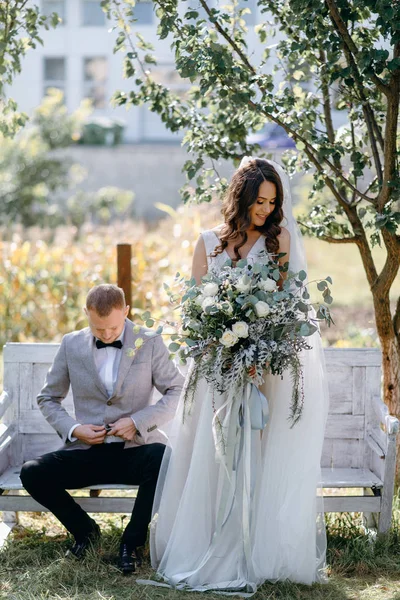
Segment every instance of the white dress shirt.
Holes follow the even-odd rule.
[[[107,391],[108,397],[112,396],[117,381],[119,368],[123,350],[111,346],[98,349],[95,343],[98,338],[94,338],[93,345],[93,357],[99,376]],[[68,434],[68,439],[72,442],[78,439],[72,435],[75,428],[81,424],[77,424],[72,426]],[[121,441],[121,439],[114,436],[109,436],[104,439],[108,442],[115,441]],[[120,336],[115,341],[119,340],[123,343],[125,328],[124,329]]]

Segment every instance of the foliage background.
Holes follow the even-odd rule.
[[[176,271],[189,276],[193,249],[200,232],[220,222],[218,202],[210,205],[183,206],[176,210],[161,206],[169,214],[152,228],[144,223],[132,221],[116,222],[112,225],[97,227],[89,223],[83,226],[77,241],[77,227],[61,227],[49,229],[15,227],[12,232],[8,231],[9,241],[0,241],[0,328],[0,346],[7,341],[59,341],[64,333],[87,325],[82,310],[87,292],[91,286],[105,281],[116,282],[116,242],[132,244],[132,270],[133,314],[138,315],[147,308],[157,317],[176,319],[163,288],[163,282],[172,283]],[[368,285],[362,271],[359,256],[355,248],[331,246],[313,238],[305,240],[309,266],[309,278],[333,277],[333,316],[337,325],[323,332],[325,343],[341,346],[366,346],[377,345],[377,341],[372,309],[370,305]],[[384,261],[383,251],[375,248],[377,261]],[[393,289],[393,295],[400,292],[400,280]]]

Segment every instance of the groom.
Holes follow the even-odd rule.
[[[126,305],[123,291],[115,285],[102,284],[91,289],[87,297],[85,311],[90,327],[65,335],[37,400],[43,415],[64,441],[63,447],[24,464],[21,471],[21,482],[32,497],[52,512],[76,539],[70,551],[76,558],[81,558],[90,544],[100,540],[100,528],[65,490],[110,483],[139,485],[131,519],[123,534],[120,547],[119,564],[123,573],[131,573],[141,564],[140,549],[146,539],[158,475],[167,437],[157,428],[174,416],[183,381],[182,375],[169,359],[167,350],[160,336],[145,337],[143,329],[138,335],[134,333],[133,324],[127,317],[129,309]],[[75,410],[75,418],[69,415],[62,404],[71,385]],[[152,406],[151,401],[154,386],[163,396]],[[134,356],[135,340],[141,336],[146,339]]]

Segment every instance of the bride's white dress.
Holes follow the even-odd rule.
[[[304,411],[300,421],[291,429],[288,419],[292,388],[289,374],[283,377],[267,375],[262,390],[269,402],[270,415],[268,425],[262,433],[244,427],[239,434],[244,436],[233,469],[229,470],[217,452],[212,430],[212,422],[215,412],[226,400],[225,396],[214,393],[205,380],[198,381],[192,412],[183,419],[183,400],[181,400],[170,437],[172,451],[167,451],[160,474],[151,529],[151,562],[163,581],[178,588],[202,591],[212,589],[243,594],[253,593],[263,581],[289,580],[307,584],[324,579],[326,540],[321,498],[316,494],[320,478],[320,463],[327,410],[326,401],[327,395],[319,336],[317,332],[312,338],[313,348],[302,356],[305,398]],[[220,268],[229,257],[225,251],[214,258],[209,256],[220,241],[212,230],[203,233],[209,267]],[[247,258],[249,262],[260,261],[260,251],[266,247],[262,236],[254,245]]]

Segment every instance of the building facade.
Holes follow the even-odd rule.
[[[144,107],[132,107],[128,112],[124,107],[114,108],[110,106],[110,99],[116,90],[130,91],[133,81],[123,79],[122,53],[112,53],[117,33],[110,31],[112,27],[101,8],[99,0],[30,0],[32,4],[40,4],[41,12],[46,15],[56,12],[63,21],[57,28],[42,32],[43,44],[28,53],[23,62],[21,75],[17,77],[10,91],[10,96],[16,100],[20,110],[31,114],[34,108],[39,105],[48,88],[55,87],[64,91],[66,105],[70,111],[76,110],[83,98],[92,98],[95,116],[119,118],[126,124],[124,141],[130,143],[179,142],[182,134],[174,134],[166,130],[159,117]],[[157,20],[151,0],[138,0],[135,9],[136,22],[133,26],[132,33],[139,32],[154,45],[158,65],[151,67],[153,78],[179,93],[185,90],[188,84],[181,80],[175,69],[169,40],[160,41],[157,37]],[[253,14],[247,16],[251,25],[256,19],[256,0],[243,0],[243,5],[253,8]]]

